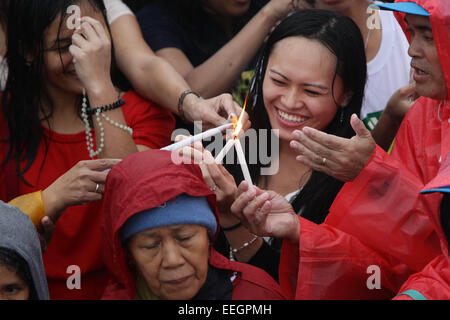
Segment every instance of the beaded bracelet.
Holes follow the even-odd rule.
[[[241,247],[237,248],[234,249],[230,247],[229,259],[232,261],[235,261],[234,257],[234,253],[235,254],[245,248],[249,246],[253,243],[258,239],[258,237],[257,235],[253,235],[255,236],[249,241],[243,244]]]
[[[185,116],[185,115],[183,108],[183,104],[185,97],[189,94],[193,94],[199,98],[201,99],[201,96],[197,93],[190,90],[185,90],[181,95],[178,102],[178,112],[182,120],[187,121],[187,119]]]
[[[89,105],[86,109],[86,113],[89,115],[93,115],[98,113],[102,113],[107,111],[114,110],[114,109],[122,107],[125,103],[126,102],[122,99],[120,97],[117,101],[111,104],[104,106],[96,108],[90,108]]]

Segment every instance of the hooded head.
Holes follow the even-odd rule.
[[[143,151],[129,156],[111,170],[106,181],[102,211],[103,221],[102,227],[105,247],[105,261],[119,290],[126,290],[128,298],[134,298],[137,292],[136,287],[144,281],[151,293],[159,298],[172,299],[188,299],[193,298],[206,280],[210,250],[210,241],[217,235],[218,217],[215,195],[204,182],[200,168],[196,165],[176,164],[172,161],[171,152],[156,150]]]
[[[19,297],[23,299],[30,299],[49,300],[48,288],[42,258],[40,242],[35,228],[29,217],[16,208],[6,204],[0,201],[0,285],[2,292],[0,295],[4,298],[9,298],[7,293],[11,293],[11,297],[15,291],[29,292]],[[7,290],[3,290],[6,285],[11,287]]]
[[[449,152],[436,177],[429,182],[420,193],[425,194],[439,192],[443,194],[441,205],[439,212],[433,211],[430,217],[439,236],[441,240],[441,247],[444,255],[449,259],[449,252],[450,230],[450,159],[450,152]]]
[[[390,10],[394,10],[398,20],[405,32],[410,44],[409,54],[412,58],[411,65],[415,71],[414,78],[416,82],[416,89],[419,95],[431,98],[437,100],[448,100],[450,91],[450,2],[447,0],[396,0],[396,3],[390,4],[376,4],[376,6]]]

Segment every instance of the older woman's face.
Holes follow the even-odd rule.
[[[325,129],[332,121],[338,110],[337,104],[345,105],[343,82],[339,75],[335,77],[337,58],[320,42],[302,37],[288,37],[275,44],[270,55],[263,84],[263,99],[272,129],[278,129],[280,140],[292,140],[292,131],[301,129],[306,126],[321,130]]]
[[[135,263],[138,274],[143,277],[152,293],[163,299],[176,300],[185,300],[193,298],[204,284],[206,279],[208,268],[209,246],[209,240],[206,228],[202,226],[186,224],[187,225],[175,225],[159,227],[145,230],[133,236],[128,243],[128,248]]]

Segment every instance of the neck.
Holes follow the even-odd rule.
[[[53,107],[53,111],[48,121],[44,121],[42,125],[46,126],[50,125],[51,129],[56,132],[64,134],[71,134],[83,131],[84,127],[82,120],[78,117],[78,108],[77,104],[78,98],[77,94],[63,92],[54,88],[47,86],[49,100],[44,103],[45,114],[50,114],[51,106]],[[43,118],[44,114],[40,116]]]
[[[371,1],[365,0],[363,1],[356,1],[354,5],[351,6],[347,9],[342,12],[341,13],[347,16],[353,20],[357,25],[360,30],[365,47],[366,54],[366,58],[367,62],[371,61],[377,54],[381,43],[381,28],[369,29],[368,24],[369,19],[374,19],[371,17],[374,13],[371,11],[367,12],[367,8],[371,5]],[[375,11],[379,18],[379,13]]]
[[[280,140],[280,147],[278,160],[279,162],[279,170],[275,175],[267,176],[263,180],[264,184],[263,188],[272,190],[284,196],[299,189],[301,187],[308,181],[309,177],[310,168],[302,164],[296,160],[297,153],[289,146],[289,141]]]

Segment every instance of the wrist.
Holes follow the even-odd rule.
[[[300,221],[296,215],[295,220],[292,224],[291,223],[292,227],[291,230],[287,236],[287,240],[291,242],[292,244],[297,245],[299,244],[300,232]]]
[[[185,90],[180,96],[178,103],[178,111],[179,115],[183,120],[191,122],[198,120],[194,115],[199,103],[202,99],[198,94],[190,90]]]
[[[269,2],[266,6],[262,8],[260,12],[266,21],[271,26],[275,24],[285,16],[285,14],[283,15],[280,11],[275,8],[273,2]]]
[[[91,103],[92,108],[98,107],[102,105],[105,105],[112,102],[116,100],[118,95],[116,90],[114,86],[111,81],[105,81],[107,82],[93,84],[86,87],[86,92]],[[95,102],[94,104],[91,102]]]
[[[43,191],[42,192],[42,200],[44,208],[45,211],[47,216],[54,222],[55,224],[61,212],[65,211],[65,207],[60,197],[58,197],[49,187]]]

